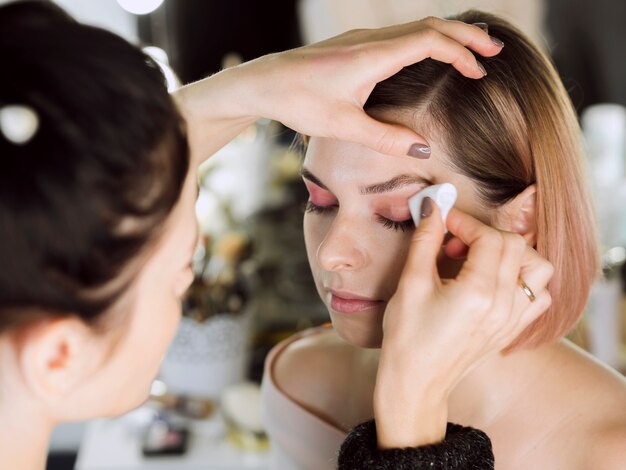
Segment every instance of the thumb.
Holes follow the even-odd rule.
[[[382,154],[397,156],[410,156],[422,159],[426,159],[430,157],[431,148],[425,139],[407,127],[397,124],[383,123],[369,116],[359,107],[357,115],[352,117],[349,126],[343,129],[348,135],[343,139],[363,144]]]
[[[427,282],[433,282],[438,283],[439,279],[437,267],[437,258],[444,239],[445,232],[440,210],[436,203],[430,197],[425,197],[422,202],[420,213],[421,220],[412,237],[407,262],[405,266],[405,273],[413,279],[420,279]]]

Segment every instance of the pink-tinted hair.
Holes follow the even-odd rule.
[[[375,87],[366,105],[367,111],[413,110],[426,117],[432,127],[441,134],[454,169],[475,182],[482,202],[489,207],[497,207],[512,199],[531,184],[536,184],[537,250],[554,265],[555,273],[548,287],[553,300],[551,308],[524,331],[507,349],[536,346],[552,342],[569,332],[578,321],[586,304],[590,288],[599,271],[596,225],[584,169],[584,158],[577,119],[570,100],[554,67],[548,57],[528,40],[525,35],[507,22],[495,16],[477,11],[469,11],[453,18],[468,23],[487,22],[490,34],[504,41],[505,46],[500,54],[492,58],[479,57],[489,74],[481,80],[466,79],[449,65],[431,60],[426,60],[406,68]]]

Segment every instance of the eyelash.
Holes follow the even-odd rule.
[[[404,221],[394,221],[377,214],[378,221],[385,227],[392,230],[404,232],[416,228],[412,219],[408,219]],[[326,214],[337,209],[337,205],[320,206],[315,204],[308,200],[305,207],[305,212],[309,213]]]

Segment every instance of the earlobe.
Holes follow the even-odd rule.
[[[78,319],[72,317],[53,320],[45,320],[30,326],[20,335],[19,346],[19,360],[24,380],[29,389],[41,400],[51,405],[62,403],[67,396],[88,373],[93,360],[90,339],[93,335],[88,326]]]
[[[521,235],[525,238],[528,245],[535,247],[537,240],[536,201],[536,185],[532,184],[505,205],[504,211],[508,220],[504,229]]]

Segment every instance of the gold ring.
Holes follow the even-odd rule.
[[[529,299],[532,303],[533,302],[537,299],[536,298],[533,292],[523,279],[520,278],[519,281],[521,287],[524,293]]]

